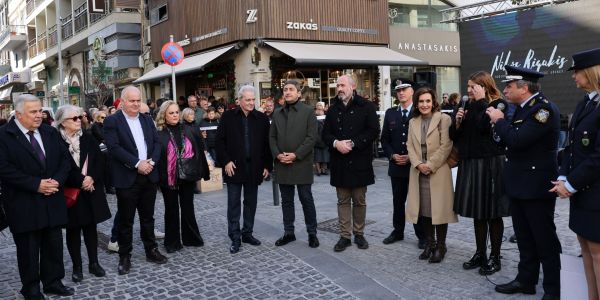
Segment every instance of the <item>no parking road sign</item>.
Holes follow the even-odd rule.
[[[162,47],[161,54],[163,61],[167,64],[171,66],[175,66],[179,64],[183,61],[184,57],[184,52],[181,46],[176,43],[172,42],[168,42]]]

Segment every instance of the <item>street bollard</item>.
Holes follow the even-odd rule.
[[[274,169],[271,174],[272,187],[273,191],[273,205],[275,206],[279,206],[280,203],[279,194],[278,184],[276,182],[276,175]]]

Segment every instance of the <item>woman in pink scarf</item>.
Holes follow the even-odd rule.
[[[160,179],[159,183],[165,205],[165,236],[164,243],[167,253],[172,253],[180,250],[185,246],[192,246],[199,247],[205,245],[199,231],[195,217],[193,200],[196,181],[202,178],[206,180],[210,179],[207,161],[204,154],[204,147],[199,133],[194,131],[180,123],[179,106],[173,101],[166,101],[161,106],[156,119],[159,138],[161,145],[161,158],[158,163],[158,168]]]

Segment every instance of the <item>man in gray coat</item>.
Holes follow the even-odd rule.
[[[283,107],[277,109],[272,115],[272,121],[270,129],[270,146],[275,162],[275,169],[276,179],[281,192],[284,229],[284,235],[276,241],[275,246],[282,246],[296,240],[294,232],[294,221],[295,217],[294,204],[294,184],[297,188],[298,195],[304,211],[306,227],[309,237],[308,241],[310,247],[315,248],[320,245],[316,235],[317,224],[315,207],[311,189],[313,178],[314,147],[317,133],[316,118],[314,112],[310,107],[299,101],[301,94],[301,88],[300,83],[294,80],[289,80],[284,84],[283,92],[286,103]]]

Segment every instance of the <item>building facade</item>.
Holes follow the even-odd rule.
[[[329,102],[335,95],[335,81],[342,74],[351,74],[357,82],[357,93],[378,103],[390,83],[389,75],[381,74],[381,65],[426,65],[427,62],[390,50],[389,24],[387,20],[388,2],[379,0],[328,0],[271,1],[265,0],[241,1],[227,0],[221,1],[199,0],[149,0],[149,35],[151,52],[149,56],[154,69],[147,68],[145,74],[135,82],[144,84],[147,98],[170,98],[170,82],[171,68],[161,63],[161,49],[171,36],[183,47],[186,57],[182,63],[173,69],[177,75],[177,96],[194,94],[221,97],[230,102],[234,100],[234,92],[240,85],[251,84],[258,88],[261,100],[280,94],[281,84],[288,79],[299,79],[304,83],[303,100],[313,105],[318,101]]]

